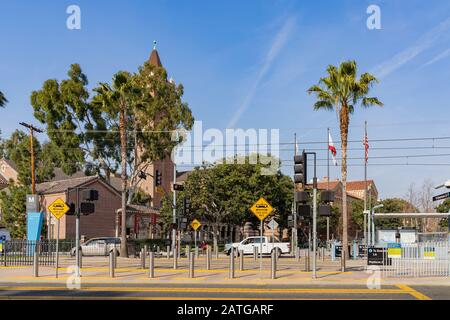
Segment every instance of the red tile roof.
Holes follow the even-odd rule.
[[[365,181],[363,180],[359,180],[361,181],[347,181],[347,191],[365,190]],[[371,184],[374,184],[374,181],[372,180],[367,180],[367,184],[368,188]]]

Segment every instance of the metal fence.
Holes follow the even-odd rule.
[[[56,255],[56,241],[38,241],[16,240],[9,241],[0,242],[0,266],[12,266],[33,265],[33,252],[38,252],[39,265],[52,265],[55,263]],[[59,241],[59,251],[61,255],[69,255],[72,249],[75,245],[73,241]]]
[[[397,248],[390,253],[390,249],[387,249],[384,254],[386,255],[383,259],[383,277],[450,277],[450,247],[448,241],[431,241],[429,242],[411,244],[402,244],[401,248]]]

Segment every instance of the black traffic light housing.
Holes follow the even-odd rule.
[[[191,206],[190,199],[186,197],[183,200],[183,214],[186,215],[184,216],[189,215],[189,214],[191,210]]]
[[[80,205],[80,213],[84,215],[87,215],[95,213],[95,204],[91,202],[82,202]]]
[[[155,173],[155,186],[157,187],[162,185],[162,173],[158,170],[156,170]]]
[[[66,214],[66,215],[71,216],[77,215],[76,214],[76,206],[74,202],[70,202],[68,205],[70,209],[69,210]]]
[[[302,217],[311,217],[312,213],[311,206],[307,204],[304,204],[298,203],[296,207],[297,214]]]
[[[180,184],[174,184],[173,186],[173,190],[178,191],[182,191],[184,190],[184,186]]]
[[[91,189],[86,189],[88,190],[83,190],[81,196],[81,201],[97,201],[99,198],[99,193],[97,190]]]
[[[294,182],[303,184],[303,186],[307,186],[307,155],[304,150],[302,154],[303,155],[298,155],[294,156]]]
[[[327,204],[319,204],[318,209],[318,215],[322,217],[331,217],[332,215],[332,210],[331,205]]]

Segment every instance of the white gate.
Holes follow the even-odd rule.
[[[384,260],[383,271],[383,277],[450,277],[450,247],[448,241],[443,241],[441,242],[426,242],[411,244],[402,244],[401,248],[398,248],[391,251],[387,249],[387,255]]]

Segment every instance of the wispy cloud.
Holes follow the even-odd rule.
[[[443,36],[448,36],[448,32],[450,28],[450,18],[447,19],[420,37],[416,43],[412,46],[402,51],[395,55],[390,59],[380,64],[373,69],[371,72],[379,78],[382,78],[387,76],[405,64],[410,61],[423,52],[431,47]]]
[[[285,45],[291,33],[295,26],[296,18],[292,16],[287,18],[283,25],[276,35],[268,52],[267,53],[259,71],[250,89],[244,98],[243,102],[238,109],[234,114],[227,127],[230,128],[234,127],[241,117],[244,112],[250,105],[254,97],[261,82],[271,67],[273,62]]]
[[[448,49],[446,50],[435,57],[426,63],[425,62],[424,66],[428,66],[433,64],[449,56],[450,56],[450,49]]]

